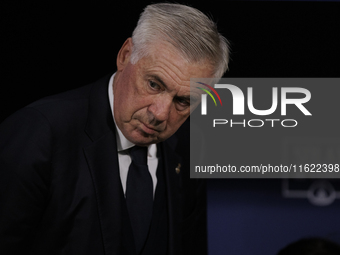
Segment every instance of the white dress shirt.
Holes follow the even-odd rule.
[[[129,154],[128,149],[135,145],[127,139],[125,137],[117,125],[114,117],[114,113],[113,109],[114,103],[113,85],[114,73],[110,79],[108,89],[109,100],[112,112],[112,113],[116,128],[116,134],[117,146],[119,165],[120,176],[123,190],[125,195],[126,191],[126,183],[128,172],[129,167],[131,163],[131,158]],[[152,178],[153,184],[153,192],[155,193],[157,182],[156,172],[158,164],[157,152],[157,148],[156,144],[152,144],[148,146],[148,159],[147,159],[149,171]]]

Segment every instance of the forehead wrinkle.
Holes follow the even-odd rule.
[[[182,64],[183,62],[185,66],[177,65],[171,61],[162,61],[162,59],[158,60],[162,64],[158,64],[160,69],[164,69],[166,74],[170,76],[175,82],[181,86],[185,86],[185,84],[181,85],[183,83],[189,83],[188,87],[190,87],[190,82],[190,78],[204,78],[213,77],[213,73],[210,64],[207,64],[207,62],[201,62],[191,63],[191,64],[182,58]],[[205,65],[207,70],[208,68],[208,76],[205,75],[207,75],[204,69]],[[192,70],[195,70],[196,74],[192,74]],[[176,69],[175,70],[174,72],[172,68]],[[201,74],[197,74],[198,71]],[[165,66],[169,68],[167,68],[163,67]],[[168,71],[166,70],[170,70],[170,72]],[[180,56],[177,57],[181,58]]]
[[[209,65],[206,61],[194,63],[190,63],[181,56],[173,47],[166,44],[159,43],[155,45],[161,47],[153,47],[148,56],[151,63],[148,71],[151,71],[160,73],[158,76],[167,86],[170,92],[171,91],[175,90],[177,95],[179,93],[186,95],[187,93],[191,94],[190,87],[190,78],[200,78],[203,76],[207,75],[207,71],[212,74],[210,63]],[[210,70],[205,70],[204,68],[208,68]]]
[[[187,76],[181,68],[176,65],[171,63],[171,61],[166,61],[159,64],[154,68],[156,69],[162,73],[164,75],[168,77],[170,77],[171,80],[174,81],[176,86],[187,87],[191,86],[190,85],[190,73],[188,78]],[[167,84],[167,82],[163,81],[164,82]],[[188,85],[184,84],[187,83],[188,83]]]
[[[186,75],[184,72],[189,69],[189,63],[181,56],[177,53],[167,47],[166,48],[166,53],[170,54],[170,58],[169,60],[167,54],[163,55],[163,51],[160,55],[159,52],[154,52],[150,56],[152,60],[155,64],[155,68],[159,68],[164,70],[166,74],[178,84],[180,85],[184,82],[186,82]],[[190,72],[188,73],[189,75],[188,80],[190,83]],[[180,64],[176,64],[179,60]]]

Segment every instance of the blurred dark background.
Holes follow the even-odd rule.
[[[1,67],[0,86],[0,122],[15,111],[42,97],[58,93],[87,84],[114,70],[116,56],[122,44],[131,35],[142,9],[152,1],[118,1],[65,3],[57,1],[1,1],[0,28],[1,39],[0,58]],[[232,52],[229,70],[224,77],[340,77],[340,36],[340,2],[296,1],[211,1],[176,1],[188,4],[201,10],[217,21],[220,32],[230,40]],[[339,214],[340,204],[338,198],[326,206],[315,205],[305,198],[282,197],[282,180],[208,180],[209,250],[211,255],[220,254],[274,254],[281,248],[291,242],[306,236],[319,236],[340,242],[340,225]],[[306,190],[310,187],[304,183]]]

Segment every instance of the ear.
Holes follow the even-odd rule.
[[[117,70],[120,71],[125,68],[125,66],[129,63],[132,50],[133,47],[132,38],[128,38],[124,43],[117,55]]]

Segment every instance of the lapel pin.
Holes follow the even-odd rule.
[[[180,172],[181,164],[179,163],[177,167],[175,169],[177,174],[181,173]]]

